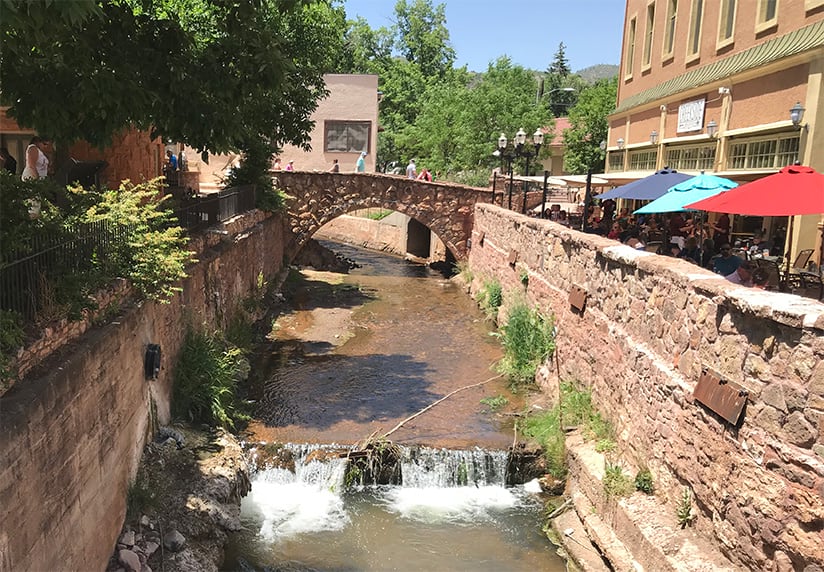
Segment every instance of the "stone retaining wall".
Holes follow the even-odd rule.
[[[258,274],[271,279],[282,269],[284,228],[282,219],[253,211],[192,240],[199,262],[190,268],[181,293],[167,303],[125,303],[119,313],[100,326],[78,328],[66,323],[52,339],[60,350],[40,363],[37,370],[45,373],[22,380],[0,399],[0,523],[0,570],[104,570],[124,518],[127,487],[137,468],[153,414],[161,424],[168,423],[173,369],[185,332],[186,319],[217,329],[226,324],[237,304],[257,290]],[[144,378],[144,354],[149,343],[161,345],[162,363],[159,378],[150,382]]]
[[[824,564],[824,304],[801,297],[740,287],[686,262],[638,251],[598,236],[582,234],[551,222],[528,218],[494,206],[478,204],[475,210],[475,224],[469,261],[475,277],[472,289],[480,288],[484,279],[499,279],[510,301],[514,291],[523,291],[522,274],[528,274],[527,299],[556,316],[558,328],[558,356],[561,376],[592,388],[594,404],[616,427],[621,454],[636,466],[647,465],[655,476],[658,498],[672,506],[673,521],[677,499],[685,485],[693,490],[700,513],[694,527],[713,541],[733,562],[748,570],[802,570],[810,564]],[[693,399],[693,391],[703,368],[711,368],[749,391],[748,403],[736,427]],[[573,285],[586,290],[585,312],[572,311],[568,296]]]

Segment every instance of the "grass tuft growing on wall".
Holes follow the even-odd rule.
[[[515,388],[533,383],[538,367],[554,354],[555,349],[554,318],[544,316],[536,309],[528,307],[525,302],[518,301],[510,309],[507,322],[500,329],[497,335],[501,340],[504,352],[504,356],[498,364],[498,371],[506,375]]]

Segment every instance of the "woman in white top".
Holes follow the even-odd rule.
[[[30,145],[26,149],[26,161],[25,168],[22,174],[22,180],[46,178],[48,172],[49,160],[45,152],[45,148],[50,144],[49,140],[36,136],[31,139]]]

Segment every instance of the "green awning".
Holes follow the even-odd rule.
[[[819,21],[808,26],[791,32],[702,67],[690,71],[623,100],[611,115],[621,113],[642,105],[727,78],[743,72],[769,64],[819,47],[824,46],[824,21]]]

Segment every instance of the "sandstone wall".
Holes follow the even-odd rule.
[[[557,318],[560,376],[592,388],[594,404],[616,425],[621,455],[636,466],[647,465],[655,476],[658,498],[671,504],[674,522],[676,498],[686,485],[694,491],[700,513],[694,528],[714,540],[731,560],[747,570],[802,570],[810,564],[824,565],[824,313],[824,304],[800,297],[740,287],[688,263],[635,250],[601,237],[582,234],[551,222],[528,218],[491,205],[477,204],[469,263],[478,289],[484,279],[497,278],[509,293],[524,290],[519,275],[528,272],[527,298]],[[715,369],[727,379],[741,384],[750,394],[739,426],[732,426],[693,398],[693,391],[703,367]],[[573,285],[585,289],[588,297],[583,315],[572,311],[568,295]]]
[[[259,272],[271,279],[281,270],[283,259],[283,223],[281,219],[253,211],[195,239],[192,245],[200,261],[192,267],[180,293],[168,304],[152,303],[128,304],[107,323],[81,331],[68,327],[58,337],[64,349],[46,360],[0,399],[0,530],[0,571],[104,570],[124,518],[127,487],[138,465],[154,406],[159,423],[168,423],[173,366],[183,338],[187,318],[217,328],[225,323],[237,303],[256,290]],[[162,366],[158,380],[144,380],[143,357],[149,342],[162,345]]]

